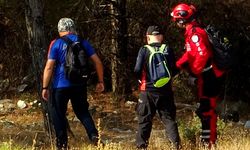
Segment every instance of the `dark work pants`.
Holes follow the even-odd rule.
[[[176,107],[174,103],[173,93],[169,91],[169,94],[162,94],[151,92],[141,92],[139,96],[139,98],[137,107],[138,123],[139,123],[137,135],[136,140],[137,147],[147,147],[149,141],[150,135],[152,128],[152,121],[157,111],[160,117],[160,118],[164,125],[166,130],[166,134],[167,134],[171,142],[175,144],[179,144],[180,140],[176,120],[175,122],[176,114]]]
[[[67,146],[68,139],[67,138],[67,119],[66,117],[67,105],[70,98],[72,105],[74,112],[85,128],[89,138],[91,139],[92,136],[97,136],[97,130],[95,126],[94,122],[88,110],[89,105],[87,101],[87,91],[85,87],[70,87],[72,88],[67,88],[53,89],[52,92],[52,97],[51,102],[50,109],[52,116],[52,120],[56,134],[56,144],[58,148],[66,148]]]
[[[201,121],[202,126],[201,137],[202,142],[205,142],[210,144],[214,144],[217,138],[217,125],[216,127],[217,121],[217,115],[215,110],[216,108],[216,102],[219,95],[222,89],[223,81],[224,83],[224,79],[223,77],[217,78],[214,73],[212,68],[211,69],[207,71],[202,73],[202,74],[198,79],[198,88],[200,103],[200,105],[196,112],[199,117]]]

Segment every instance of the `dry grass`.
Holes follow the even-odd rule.
[[[90,143],[82,126],[79,122],[73,120],[74,116],[70,107],[68,115],[69,122],[72,130],[75,135],[75,138],[69,135],[69,144],[72,150],[135,150],[135,137],[137,125],[137,121],[134,120],[135,116],[134,107],[126,107],[121,103],[116,103],[112,102],[112,96],[109,94],[102,94],[100,95],[95,95],[89,96],[90,103],[92,107],[96,107],[96,111],[92,112],[102,141],[99,141],[97,146],[95,146]],[[0,116],[0,150],[50,150],[55,148],[50,146],[50,142],[48,136],[44,131],[42,113],[38,110],[34,110],[30,111],[28,108],[24,110],[15,110],[11,113]],[[235,123],[230,123],[226,124],[220,120],[218,123],[219,135],[218,142],[215,149],[218,150],[250,150],[250,134],[249,130],[244,129],[243,126]],[[205,150],[200,145],[198,138],[199,122],[196,117],[194,117],[192,112],[184,112],[185,114],[178,113],[177,116],[179,124],[179,128],[182,141],[182,150]],[[150,140],[150,144],[148,150],[171,150],[171,146],[165,136],[163,127],[158,118],[156,117],[154,121],[153,129]],[[25,97],[29,97],[26,94]]]
[[[227,140],[219,139],[218,144],[216,145],[216,149],[214,146],[212,149],[221,150],[249,150],[250,144],[250,140],[249,136],[244,136],[245,133],[238,133],[238,135],[235,135],[234,138],[230,137],[230,139]],[[134,145],[130,144],[122,143],[109,143],[104,146],[102,145],[94,146],[90,144],[83,144],[77,147],[72,146],[71,149],[74,150],[133,150],[135,149]],[[153,134],[150,141],[150,145],[148,149],[149,150],[171,150],[171,146],[167,141],[163,141],[163,140],[159,135]],[[25,149],[29,150],[40,149],[51,149],[50,147],[44,148],[35,147],[30,145],[31,146],[24,147],[17,145],[16,145],[14,141],[10,139],[10,140],[6,142],[2,142],[0,145],[0,150],[16,150]],[[206,148],[204,148],[198,145],[196,147],[194,144],[190,143],[187,141],[183,141],[182,148],[182,150],[206,150]],[[225,137],[228,138],[229,138],[229,137]]]

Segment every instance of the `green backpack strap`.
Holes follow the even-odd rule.
[[[161,53],[162,51],[162,54],[167,46],[166,44],[162,44],[159,50],[160,50]]]
[[[149,62],[150,63],[151,63],[151,59],[154,53],[156,53],[155,48],[149,45],[145,45],[146,48],[150,51]]]
[[[145,47],[147,47],[151,53],[155,53],[156,52],[154,47],[153,47],[149,45],[145,45]],[[160,48],[159,49],[160,53],[161,51],[162,53],[167,46],[166,44],[162,44]]]
[[[154,47],[153,47],[149,45],[145,45],[144,47],[146,47],[151,53],[152,54],[156,52]]]
[[[154,47],[149,45],[145,45],[144,47],[146,47],[151,53],[149,57],[149,63],[151,63],[151,58],[155,52],[156,54],[157,52]],[[160,47],[158,52],[164,53],[163,52],[166,47],[166,44],[162,44],[161,47]]]

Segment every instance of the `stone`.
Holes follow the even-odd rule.
[[[250,129],[250,120],[249,120],[247,121],[246,122],[244,127]]]
[[[21,100],[18,100],[17,105],[20,109],[23,109],[27,107],[27,103],[26,105],[25,101]]]

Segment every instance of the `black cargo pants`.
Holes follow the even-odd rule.
[[[171,92],[167,92],[164,94],[160,93],[148,92],[145,91],[140,93],[137,107],[138,123],[138,130],[136,138],[136,141],[137,147],[147,147],[149,141],[150,135],[152,128],[152,121],[157,111],[161,120],[165,126],[166,132],[171,142],[178,145],[180,141],[177,125],[175,118],[176,118],[176,107],[175,105],[172,90]]]

